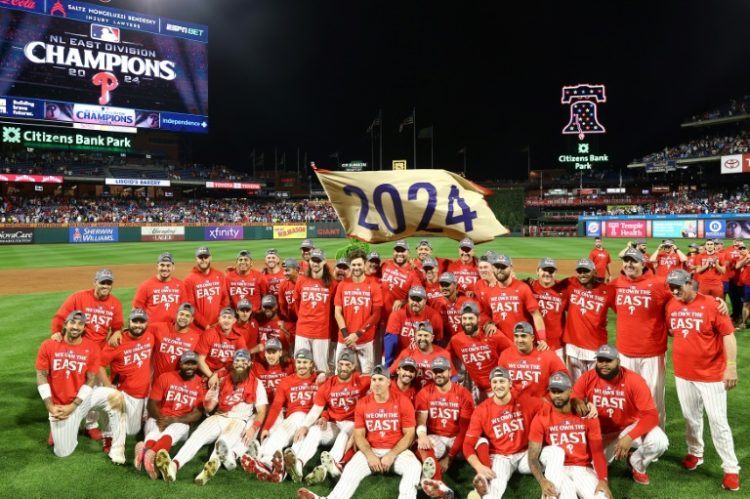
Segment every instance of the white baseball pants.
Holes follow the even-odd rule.
[[[666,418],[665,403],[665,382],[666,366],[664,354],[652,357],[628,357],[620,352],[620,360],[622,366],[639,374],[644,378],[651,392],[656,405],[659,416],[659,426],[664,431]]]
[[[560,492],[559,499],[607,499],[603,493],[595,493],[599,480],[593,468],[581,466],[564,466],[564,473],[566,478],[563,483],[562,489],[557,491]]]
[[[501,499],[506,491],[507,485],[513,473],[517,471],[523,474],[531,474],[528,459],[528,452],[524,451],[510,455],[491,455],[491,468],[497,477],[491,480],[488,494],[482,499]],[[540,454],[540,461],[545,470],[544,474],[547,479],[553,483],[559,492],[565,480],[563,469],[565,454],[562,448],[554,446],[544,446]]]
[[[370,374],[374,365],[374,347],[373,342],[367,342],[369,343],[357,344],[355,350],[357,357],[360,372],[363,374]],[[349,348],[343,343],[337,343],[335,357],[336,360],[344,349]]]
[[[634,440],[631,445],[632,448],[636,449],[630,457],[630,461],[634,468],[641,473],[645,473],[649,465],[660,457],[667,450],[669,443],[667,435],[657,426],[645,435]],[[619,439],[629,433],[637,424],[636,421],[618,433],[603,434],[603,444],[607,460],[610,464],[614,459],[615,448]]]
[[[290,444],[296,431],[301,427],[307,413],[299,411],[292,414],[285,418],[281,424],[277,427],[275,431],[271,432],[267,439],[261,444],[259,454],[259,459],[265,464],[270,467],[274,453],[278,450],[282,450]]]
[[[209,417],[202,422],[194,431],[190,436],[174,458],[180,465],[180,467],[184,467],[204,445],[212,444],[221,436],[225,441],[230,449],[240,439],[246,424],[244,420],[229,417],[222,414],[217,414]],[[214,449],[209,459],[216,458],[216,450]]]
[[[148,418],[144,425],[144,441],[148,441],[151,440],[156,441],[165,436],[169,436],[172,440],[172,445],[184,440],[188,437],[190,426],[183,423],[173,423],[168,426],[162,431],[160,431],[154,418]]]
[[[328,499],[349,499],[354,496],[356,490],[363,479],[372,474],[364,454],[359,450],[346,465],[333,491],[328,495]],[[393,464],[393,472],[401,476],[398,499],[416,499],[422,468],[421,464],[414,454],[409,450],[405,450],[397,456]],[[371,449],[376,456],[381,457],[388,453],[391,449]]]
[[[307,434],[304,439],[292,445],[293,450],[304,466],[315,454],[320,445],[328,446],[332,445],[330,453],[335,462],[341,462],[345,451],[347,443],[354,429],[354,422],[346,420],[337,422],[328,421],[323,429],[317,423],[310,427]]]
[[[330,340],[328,339],[312,339],[299,336],[295,336],[294,352],[295,356],[300,349],[309,349],[312,353],[316,370],[320,372],[329,372],[329,365],[328,367]]]
[[[567,359],[567,363],[568,369],[571,375],[571,378],[574,383],[579,378],[586,372],[594,368],[596,363],[596,351],[585,349],[572,344],[565,345],[565,352]]]
[[[135,398],[123,392],[123,394],[125,401],[125,408],[127,423],[127,435],[131,436],[137,434],[141,429],[146,413],[146,398]]]

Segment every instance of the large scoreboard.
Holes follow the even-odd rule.
[[[0,0],[0,118],[39,120],[80,128],[109,127],[147,128],[176,132],[206,133],[208,129],[208,27],[201,25],[112,8],[105,5],[68,0]]]

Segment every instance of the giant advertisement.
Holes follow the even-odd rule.
[[[745,219],[734,219],[726,221],[726,239],[741,238],[750,238],[750,218]],[[707,230],[707,237],[711,237],[708,234],[708,228],[712,227],[708,223],[706,224]]]
[[[647,224],[645,220],[635,220],[631,221],[607,221],[605,226],[606,228],[606,237],[647,237]]]
[[[652,222],[652,231],[653,237],[672,238],[696,238],[698,233],[696,220],[656,220]]]
[[[185,227],[181,226],[145,226],[141,228],[141,240],[149,242],[177,241],[181,241],[185,240]]]
[[[118,242],[119,238],[119,227],[69,227],[69,243],[95,243]]]
[[[208,226],[204,228],[204,239],[207,241],[232,240],[244,240],[244,228],[241,226]]]
[[[273,239],[303,239],[307,238],[307,224],[282,224],[282,225],[273,225]]]
[[[34,233],[33,229],[0,229],[0,245],[23,244],[32,244],[34,241]]]
[[[0,3],[0,24],[3,35],[0,39],[0,117],[33,119],[94,125],[149,128],[206,133],[208,126],[208,86],[207,27],[160,17],[117,9],[104,5],[68,0],[28,0]]]

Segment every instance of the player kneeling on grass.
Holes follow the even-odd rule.
[[[122,393],[112,388],[100,387],[93,388],[99,366],[99,347],[91,341],[83,337],[86,324],[86,316],[82,311],[74,310],[68,314],[62,328],[62,342],[49,339],[43,342],[39,350],[36,363],[38,391],[49,414],[51,432],[49,442],[58,457],[66,457],[73,453],[78,443],[77,438],[80,424],[90,410],[101,409],[107,413],[109,420],[109,427],[104,437],[111,437],[112,441],[109,457],[116,464],[124,464],[125,424],[125,403]]]
[[[388,370],[380,364],[373,369],[371,380],[371,393],[358,401],[355,411],[355,427],[354,434],[355,442],[359,450],[346,465],[338,482],[327,499],[348,499],[353,497],[361,481],[372,473],[386,473],[391,470],[401,476],[398,499],[416,499],[421,470],[420,462],[409,449],[414,440],[416,423],[412,404],[404,397],[390,390],[390,379]],[[299,489],[298,497],[304,499],[316,499],[320,497],[306,489]]]
[[[210,457],[204,466],[202,472],[194,478],[197,485],[203,485],[214,476],[222,464],[228,469],[236,469],[236,453],[243,454],[247,445],[254,440],[265,417],[268,402],[265,389],[262,383],[250,373],[250,354],[248,350],[242,349],[235,352],[230,373],[221,379],[217,387],[207,392],[204,407],[208,413],[216,409],[216,413],[204,420],[191,435],[174,458],[170,460],[169,454],[164,448],[156,454],[156,465],[166,482],[175,481],[177,471],[194,457],[202,446],[216,442]]]

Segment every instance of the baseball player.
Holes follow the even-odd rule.
[[[694,272],[699,283],[699,292],[711,296],[724,299],[724,288],[722,278],[726,271],[726,261],[723,256],[718,253],[716,249],[715,241],[710,239],[705,241],[705,253],[699,255],[696,260],[696,265]]]
[[[504,367],[511,373],[511,378],[522,391],[528,391],[531,396],[540,397],[545,394],[548,381],[554,373],[563,372],[567,375],[567,369],[558,356],[552,350],[540,351],[534,346],[534,336],[533,327],[527,322],[521,321],[513,328],[515,346],[502,351],[497,364]]]
[[[423,274],[423,280],[425,289],[427,294],[428,304],[434,307],[434,301],[442,296],[438,278],[440,274],[438,267],[439,265],[436,259],[431,256],[426,256],[421,263],[421,271]]]
[[[158,322],[174,322],[177,312],[178,305],[186,301],[186,292],[182,281],[173,276],[175,265],[174,259],[171,253],[165,252],[160,254],[157,260],[157,273],[139,286],[134,296],[132,305],[133,309],[144,309],[152,325]]]
[[[436,266],[434,267],[436,276],[445,270],[449,261],[442,258],[434,257],[433,252],[433,248],[429,240],[425,239],[421,239],[416,248],[417,257],[411,261],[415,269],[421,270],[425,270],[423,264],[426,259],[431,258],[435,261]]]
[[[177,315],[174,323],[159,323],[150,325],[150,330],[153,334],[155,343],[152,360],[153,370],[152,380],[156,380],[164,373],[178,370],[181,356],[184,352],[194,351],[202,332],[193,326],[194,308],[190,303],[181,303],[177,309]]]
[[[261,297],[268,294],[268,285],[265,277],[261,272],[254,269],[252,263],[252,257],[250,251],[246,250],[241,250],[237,256],[235,267],[227,272],[225,279],[225,291],[229,298],[230,306],[237,308],[238,303],[243,299],[247,299],[251,303],[253,312],[259,312],[261,305]]]
[[[311,253],[315,248],[314,242],[310,239],[306,239],[301,242],[300,247],[301,257],[298,261],[299,265],[300,273],[306,274],[309,267],[309,262],[311,258]]]
[[[421,470],[420,463],[409,449],[414,440],[416,425],[413,406],[404,396],[399,396],[390,390],[390,380],[387,367],[380,365],[373,369],[371,380],[371,393],[359,400],[355,410],[355,425],[354,436],[358,451],[345,467],[333,491],[328,495],[328,499],[348,499],[353,497],[362,480],[373,473],[386,473],[391,470],[402,477],[399,488],[399,499],[416,499]],[[306,489],[299,489],[298,497],[304,499],[317,499],[320,497]]]
[[[427,297],[425,289],[421,286],[415,286],[409,289],[407,306],[393,312],[388,319],[385,337],[385,357],[386,365],[391,366],[395,357],[400,353],[414,345],[415,339],[415,333],[416,325],[420,322],[428,322],[431,326],[437,341],[441,341],[443,337],[443,324],[439,312],[427,305]]]
[[[311,408],[294,437],[294,445],[284,451],[285,468],[294,482],[302,482],[304,466],[314,455],[320,445],[333,445],[325,458],[321,454],[321,464],[304,480],[309,484],[322,482],[330,470],[333,477],[341,475],[334,463],[341,463],[349,441],[354,429],[354,411],[357,401],[366,394],[370,386],[369,376],[363,376],[355,372],[357,357],[351,350],[345,349],[339,355],[337,365],[337,375],[328,378],[318,389]]]
[[[509,480],[515,471],[526,474],[531,473],[530,458],[527,453],[528,443],[528,428],[535,414],[544,408],[545,404],[542,400],[513,390],[510,373],[504,368],[498,366],[493,369],[488,377],[492,387],[492,396],[478,405],[472,415],[463,445],[463,454],[476,473],[473,483],[476,489],[469,494],[468,499],[500,499],[504,494]],[[547,446],[541,453],[540,458],[545,467],[544,478],[550,482],[542,490],[549,496],[556,496],[562,486],[564,453],[559,447]]]
[[[279,296],[279,286],[285,277],[285,273],[282,267],[280,259],[278,255],[278,250],[274,248],[270,248],[266,250],[264,260],[265,266],[262,272],[266,280],[268,287],[268,293],[272,294],[278,298]]]
[[[611,257],[608,251],[603,246],[601,237],[595,237],[594,240],[595,246],[589,254],[588,259],[595,263],[596,271],[596,277],[607,282],[613,277],[610,270]]]
[[[390,369],[391,374],[395,374],[398,366],[402,360],[408,357],[413,359],[417,365],[417,372],[415,382],[417,391],[418,391],[433,380],[430,367],[433,360],[438,357],[450,358],[450,353],[445,349],[434,344],[434,334],[431,324],[427,321],[421,321],[416,324],[415,339],[415,346],[401,351],[399,355],[391,366]],[[451,363],[451,376],[458,373]]]
[[[195,253],[196,264],[184,281],[187,301],[195,307],[194,321],[196,326],[204,330],[218,321],[220,309],[229,306],[229,300],[226,292],[225,277],[222,272],[211,267],[212,257],[209,247],[199,247]]]
[[[313,405],[314,396],[318,388],[315,382],[313,354],[309,349],[299,349],[295,355],[295,374],[285,377],[279,384],[274,395],[273,400],[261,433],[261,445],[259,449],[251,444],[248,453],[241,457],[242,468],[249,473],[255,473],[258,480],[280,483],[286,475],[282,450],[290,444],[295,434],[305,420],[305,416]],[[283,418],[281,423],[275,426],[276,418]],[[282,417],[282,408],[285,412]],[[274,431],[270,431],[275,425]]]
[[[202,333],[195,350],[198,355],[199,372],[204,376],[207,382],[208,388],[212,388],[219,382],[219,378],[225,373],[220,370],[231,367],[234,351],[247,348],[244,338],[232,329],[236,321],[235,311],[230,306],[222,309],[218,318],[218,324],[209,328]]]
[[[416,401],[417,389],[414,382],[417,372],[417,363],[412,357],[404,357],[398,364],[395,381],[391,385],[391,390],[398,395],[402,395],[408,399],[413,405]]]
[[[672,239],[665,239],[660,245],[655,253],[651,255],[649,261],[655,269],[655,275],[665,277],[672,270],[676,268],[682,268],[687,260],[687,256],[679,250]]]
[[[707,414],[714,446],[721,459],[724,472],[722,487],[736,492],[740,488],[739,465],[735,452],[732,432],[727,420],[727,392],[737,385],[736,353],[737,349],[733,326],[729,317],[720,313],[716,300],[695,291],[690,275],[682,270],[674,270],[667,276],[667,283],[674,298],[666,307],[666,317],[669,330],[674,339],[672,350],[677,392],[686,426],[687,455],[681,463],[687,470],[695,470],[703,461],[704,444],[703,439],[703,411]]]
[[[289,352],[293,339],[293,335],[287,328],[289,322],[281,319],[279,315],[279,310],[278,301],[274,295],[269,294],[263,297],[261,313],[258,316],[258,343],[263,345],[263,349],[259,352],[258,357],[263,359],[265,346],[268,340],[272,338],[278,339],[282,346],[283,352]]]
[[[549,390],[552,406],[540,412],[534,417],[529,430],[529,443],[528,458],[531,471],[541,486],[543,495],[557,496],[549,486],[553,484],[560,497],[578,497],[598,499],[602,498],[613,499],[607,480],[607,462],[604,454],[599,420],[595,418],[584,419],[573,412],[571,401],[571,392],[572,382],[565,373],[557,373],[549,379]],[[550,482],[542,476],[540,458],[543,445],[561,447],[565,452],[564,472],[568,479],[563,479],[560,486]],[[574,487],[575,493],[570,488]]]
[[[299,273],[298,262],[294,259],[285,259],[283,266],[283,270],[285,278],[278,286],[278,298],[279,316],[282,321],[285,329],[289,335],[286,341],[292,341],[296,333],[296,323],[297,319],[296,312],[296,305],[294,301],[294,290]]]
[[[562,341],[563,330],[565,321],[565,312],[568,301],[568,297],[565,283],[556,281],[557,265],[554,259],[548,257],[540,260],[537,269],[538,278],[530,283],[533,296],[538,302],[541,314],[545,325],[547,346],[564,362],[564,353]]]
[[[191,424],[198,421],[203,415],[202,407],[205,395],[205,391],[202,380],[196,375],[198,368],[198,355],[191,350],[181,354],[179,371],[163,373],[153,384],[147,405],[149,417],[144,426],[144,440],[136,443],[134,453],[134,466],[138,471],[143,467],[153,481],[158,478],[155,462],[155,456],[161,450],[169,451],[173,445],[187,438]]]
[[[77,436],[81,422],[86,416],[90,409],[102,409],[107,413],[109,420],[109,431],[107,436],[111,436],[112,442],[108,455],[114,464],[125,464],[124,446],[125,442],[125,402],[121,393],[113,388],[103,387],[93,387],[99,367],[99,348],[94,342],[84,336],[86,317],[84,311],[74,310],[67,315],[61,329],[63,337],[61,342],[50,339],[45,340],[39,349],[35,365],[38,391],[48,411],[51,431],[50,436],[54,454],[59,457],[66,457],[73,453],[78,443]]]
[[[469,422],[474,409],[474,405],[471,393],[461,385],[451,382],[451,364],[446,357],[437,357],[432,360],[430,367],[433,383],[419,391],[415,403],[416,415],[417,455],[422,462],[423,479],[421,483],[423,490],[431,497],[453,497],[453,492],[442,481],[442,477],[462,448]]]
[[[123,335],[120,344],[115,347],[108,345],[102,350],[101,355],[99,378],[103,386],[118,389],[122,394],[125,402],[126,424],[126,435],[134,435],[140,432],[145,413],[146,400],[150,390],[152,367],[152,357],[155,341],[154,336],[147,330],[148,320],[146,312],[142,309],[133,309],[129,316],[129,324]],[[105,437],[104,442],[105,450],[110,442]],[[108,377],[106,367],[111,367]]]
[[[266,390],[268,400],[272,400],[274,396],[276,389],[282,380],[288,376],[294,374],[295,368],[288,360],[286,356],[287,350],[283,349],[281,342],[277,338],[271,337],[266,340],[263,358],[252,364],[252,374],[262,382]]]
[[[241,336],[245,340],[246,348],[250,351],[252,355],[259,353],[263,348],[259,345],[259,324],[253,316],[253,304],[247,299],[244,298],[239,300],[236,306],[236,315],[237,319],[232,327],[233,331]]]
[[[736,279],[742,290],[741,299],[742,306],[740,319],[737,323],[737,329],[744,329],[747,325],[748,318],[750,318],[750,254],[746,245],[744,243],[737,247],[740,253],[735,263],[736,275]]]
[[[742,301],[741,301],[743,286],[740,281],[740,273],[736,268],[736,263],[741,257],[741,247],[745,246],[743,239],[735,237],[732,245],[722,251],[723,257],[727,263],[726,267],[727,271],[724,275],[724,287],[725,295],[729,295],[731,306],[732,304],[732,319],[737,325],[741,319]]]
[[[462,331],[461,326],[461,311],[465,302],[472,300],[468,297],[458,292],[459,288],[456,276],[450,272],[444,272],[438,278],[438,283],[440,288],[441,296],[427,303],[437,310],[438,310],[443,320],[445,336],[449,339]]]
[[[327,265],[324,251],[315,249],[310,252],[309,270],[305,276],[299,276],[295,285],[294,300],[297,310],[297,317],[295,341],[294,349],[295,353],[302,349],[306,349],[312,352],[315,360],[315,365],[318,372],[327,372],[330,341],[330,334],[332,302],[336,289],[336,284]]]
[[[693,243],[688,246],[688,250],[687,259],[685,263],[685,269],[693,273],[698,263],[698,258],[702,251],[703,247]]]
[[[380,268],[381,264],[381,259],[379,253],[376,251],[371,251],[367,256],[366,270],[366,274],[375,278],[380,282],[382,276]]]
[[[383,305],[382,291],[377,280],[365,274],[365,256],[363,251],[357,251],[350,254],[351,278],[340,283],[337,287],[334,302],[335,307],[334,312],[339,331],[336,358],[340,356],[342,351],[348,348],[354,350],[357,355],[361,372],[369,375],[374,364],[374,343],[376,328],[379,323]]]
[[[399,240],[394,244],[393,251],[393,258],[382,263],[380,269],[384,303],[384,316],[385,320],[391,313],[396,311],[403,307],[406,302],[408,291],[414,286],[421,285],[421,278],[412,265],[409,260],[409,246],[407,240]]]
[[[464,294],[471,294],[474,285],[479,278],[479,274],[477,266],[477,259],[474,255],[474,242],[469,238],[464,238],[459,244],[459,257],[455,260],[449,262],[446,267],[446,271],[449,272],[455,276],[460,292]]]
[[[236,465],[236,454],[234,449],[237,445],[242,454],[248,443],[254,439],[264,419],[268,403],[265,390],[261,382],[250,373],[251,356],[248,350],[242,349],[235,352],[231,371],[227,376],[223,377],[219,385],[207,393],[204,407],[207,413],[216,412],[201,422],[190,436],[175,457],[171,460],[167,450],[161,449],[156,455],[156,465],[165,481],[174,482],[179,469],[190,461],[203,446],[216,442],[209,459],[195,479],[196,484],[203,485],[214,476],[222,463],[228,469],[234,469]]]
[[[350,267],[349,258],[343,257],[338,259],[334,268],[334,279],[338,282],[342,281],[350,276]]]
[[[647,241],[644,239],[638,239],[628,243],[618,254],[618,258],[622,259],[625,253],[630,250],[634,250],[639,251],[642,255],[644,263],[644,267],[652,273],[654,273],[655,270],[653,266],[650,261],[651,255],[647,251]]]

